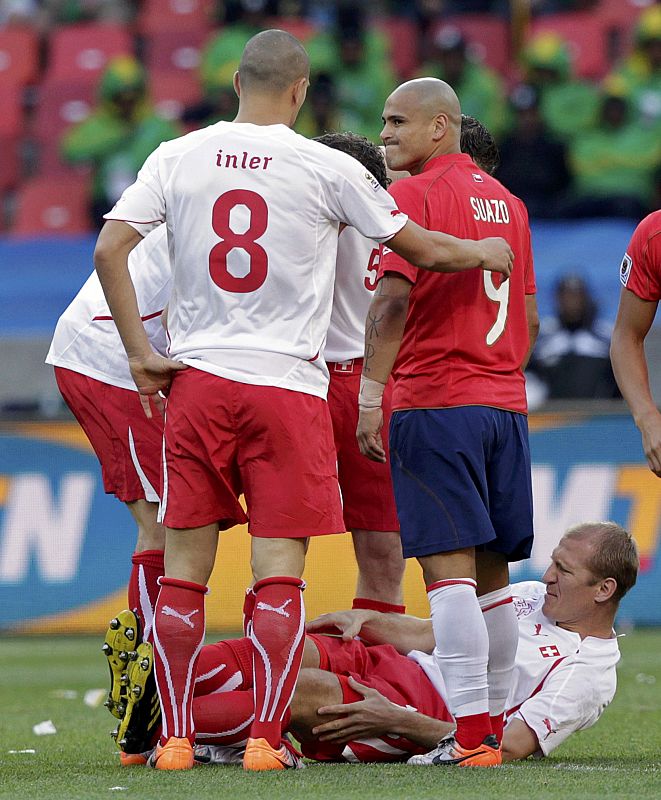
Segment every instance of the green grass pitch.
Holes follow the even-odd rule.
[[[548,759],[505,766],[491,770],[412,768],[405,765],[362,766],[309,764],[306,770],[273,774],[246,774],[237,767],[197,767],[192,772],[162,774],[142,767],[119,768],[115,746],[108,735],[115,719],[102,707],[91,708],[82,701],[86,690],[107,687],[107,667],[100,650],[101,639],[49,637],[38,638],[0,637],[0,798],[58,800],[134,797],[143,800],[215,798],[263,800],[287,799],[342,800],[349,798],[388,800],[491,798],[542,800],[546,798],[661,798],[661,630],[644,630],[631,633],[621,640],[622,657],[617,697],[594,729],[576,735]],[[56,735],[35,736],[32,725],[51,719],[57,730]]]

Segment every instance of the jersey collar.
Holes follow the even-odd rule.
[[[453,153],[438,156],[431,159],[425,164],[421,172],[425,172],[441,168],[445,168],[453,164],[460,164],[469,165],[476,169],[478,169],[468,154],[462,153]]]

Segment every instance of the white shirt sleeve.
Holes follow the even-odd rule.
[[[124,221],[131,225],[143,236],[147,234],[165,221],[165,200],[159,167],[160,163],[160,146],[147,159],[138,174],[136,181],[125,190],[111,211],[104,215],[104,219]]]
[[[541,751],[546,756],[568,738],[574,732],[588,728],[597,722],[604,707],[603,699],[594,685],[589,666],[585,664],[570,663],[565,668],[561,665],[550,675],[542,690],[526,701],[513,716],[522,720],[536,734]]]
[[[339,160],[334,158],[329,166],[320,170],[323,202],[328,215],[355,228],[364,236],[379,242],[387,241],[403,228],[409,218],[399,210],[394,200],[365,167],[350,156],[335,151],[332,156],[342,156]]]

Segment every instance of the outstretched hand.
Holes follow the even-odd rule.
[[[154,352],[141,357],[133,357],[128,359],[131,373],[138,390],[142,407],[147,418],[151,419],[153,415],[151,404],[153,404],[162,415],[164,411],[163,396],[168,392],[174,373],[187,368],[185,364],[161,356]]]
[[[318,633],[324,633],[341,634],[343,641],[350,641],[360,634],[361,628],[373,613],[363,609],[354,609],[343,611],[323,614],[312,621],[307,622],[305,630]]]
[[[377,691],[360,683],[350,676],[348,682],[350,687],[362,696],[363,700],[352,703],[320,707],[317,712],[319,716],[331,716],[338,717],[313,728],[312,733],[322,741],[330,741],[342,743],[357,739],[369,738],[381,736],[393,729],[395,716],[401,709]]]

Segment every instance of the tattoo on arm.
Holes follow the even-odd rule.
[[[378,328],[379,324],[383,319],[384,315],[377,316],[369,309],[368,314],[366,329],[367,336],[370,340],[373,338],[379,338],[379,332]]]
[[[371,344],[366,344],[365,355],[363,365],[363,372],[366,374],[370,372],[369,363],[370,359],[374,356],[375,352],[375,347]]]

